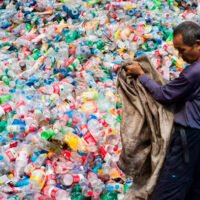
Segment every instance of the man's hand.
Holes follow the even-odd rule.
[[[144,73],[144,72],[138,62],[134,62],[130,65],[127,65],[126,67],[128,75],[129,74],[131,74],[138,75],[138,76]]]

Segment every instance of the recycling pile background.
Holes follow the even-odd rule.
[[[128,1],[100,0],[82,0],[63,1],[47,0],[39,1],[33,0],[9,1],[0,1],[0,140],[0,199],[38,199],[42,200],[54,199],[58,200],[77,199],[100,199],[109,200],[122,199],[127,190],[134,181],[122,173],[117,167],[116,163],[121,152],[120,133],[120,119],[121,103],[116,90],[117,68],[124,59],[131,59],[142,54],[146,54],[160,73],[169,80],[177,76],[187,65],[180,59],[172,44],[172,33],[174,26],[185,20],[193,20],[200,23],[200,7],[196,1],[153,0]]]

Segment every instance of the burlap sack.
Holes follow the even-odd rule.
[[[134,184],[128,191],[124,199],[127,200],[149,200],[154,187],[164,160],[167,147],[172,130],[173,124],[173,114],[169,109],[158,103],[142,85],[136,77],[129,75],[127,75],[124,66],[131,64],[131,61],[124,61],[118,71],[117,87],[122,103],[122,109],[120,129],[122,147],[122,151],[118,163],[119,168],[126,174],[132,176]],[[165,83],[164,79],[162,77],[153,67],[147,57],[143,55],[135,59],[141,66],[146,74],[161,85]]]

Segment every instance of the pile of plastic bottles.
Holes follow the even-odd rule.
[[[62,0],[58,1],[52,0],[6,0],[0,2],[0,141],[0,199],[7,199],[46,200],[50,199],[61,200],[75,200],[90,199],[113,200],[122,199],[132,182],[131,178],[126,176],[118,169],[116,164],[121,150],[120,136],[119,132],[121,103],[116,90],[116,72],[119,65],[123,60],[145,54],[149,57],[157,70],[167,79],[176,77],[186,64],[180,59],[172,44],[172,32],[175,25],[185,20],[194,20],[200,23],[200,7],[195,1],[153,0],[115,0]]]

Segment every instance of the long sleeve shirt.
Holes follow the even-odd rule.
[[[166,105],[175,104],[174,118],[174,122],[182,125],[188,127],[200,129],[200,59],[184,69],[180,74],[179,77],[173,80],[162,86],[158,84],[145,74],[143,74],[138,77],[143,86],[151,93],[155,100],[161,103]]]

